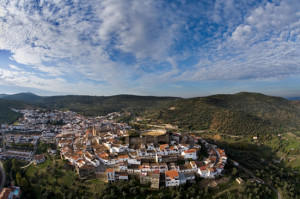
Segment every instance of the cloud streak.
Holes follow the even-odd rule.
[[[151,89],[168,84],[182,88],[182,81],[186,85],[195,82],[227,80],[226,81],[278,79],[291,77],[300,74],[300,35],[300,4],[297,0],[267,1],[254,1],[216,0],[205,3],[194,1],[179,1],[169,2],[158,0],[141,1],[137,0],[101,0],[65,1],[61,0],[49,1],[37,1],[8,0],[0,2],[0,50],[8,50],[11,54],[12,63],[5,68],[0,66],[0,78],[3,84],[37,88],[51,91],[55,91],[54,87],[62,87],[62,92],[69,93],[92,92],[96,90],[98,95],[102,92],[117,93],[135,93],[140,94],[147,93],[147,87]]]

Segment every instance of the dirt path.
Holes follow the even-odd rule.
[[[32,164],[33,162],[32,160],[30,163],[22,167],[19,168],[23,169],[26,168]]]

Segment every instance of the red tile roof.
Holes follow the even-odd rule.
[[[112,168],[108,168],[107,167],[106,172],[114,172],[114,169]]]
[[[171,171],[167,171],[165,172],[166,178],[168,177],[172,179],[174,179],[180,176],[179,175],[179,174],[177,170],[173,170]]]
[[[195,153],[196,151],[196,149],[191,149],[189,150],[183,152],[185,153]]]

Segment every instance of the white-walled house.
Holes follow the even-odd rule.
[[[180,154],[184,156],[184,159],[191,159],[196,160],[197,158],[197,153],[196,149],[192,149],[184,151]]]
[[[180,180],[178,171],[174,170],[170,171],[166,171],[165,174],[165,183],[166,187],[175,186],[179,186],[180,184]]]
[[[106,173],[108,182],[114,182],[115,180],[115,170],[111,168],[107,168],[109,169],[106,169]]]
[[[206,178],[208,177],[208,173],[209,173],[207,169],[207,167],[203,166],[199,168],[198,167],[198,172],[197,172],[201,177]]]

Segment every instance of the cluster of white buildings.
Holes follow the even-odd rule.
[[[3,141],[3,148],[1,148],[0,157],[0,159],[15,158],[20,160],[31,161],[33,158],[34,153],[34,149],[36,146],[40,137],[39,135],[30,135],[10,134],[6,134],[2,137]]]
[[[0,131],[4,136],[2,137],[3,141],[3,148],[0,149],[0,158],[6,159],[7,158],[15,158],[29,161],[34,160],[34,150],[20,150],[22,144],[32,144],[33,147],[36,147],[38,141],[40,138],[43,142],[50,143],[56,143],[56,136],[59,135],[70,132],[75,134],[84,132],[88,127],[92,125],[96,126],[104,125],[104,128],[108,128],[113,129],[118,127],[111,128],[113,122],[106,120],[106,117],[85,117],[81,115],[71,111],[60,111],[42,112],[39,110],[28,110],[26,109],[22,110],[12,109],[13,111],[21,113],[23,116],[19,118],[19,120],[13,124],[0,124]],[[87,160],[90,160],[88,154],[84,154]],[[97,165],[97,162],[90,161],[96,165]],[[37,162],[41,162],[38,159]]]
[[[204,165],[203,166],[199,166],[197,172],[201,177],[206,178],[214,178],[218,175],[221,174],[224,169],[225,165],[227,161],[227,157],[224,150],[221,149],[214,145],[207,143],[204,139],[200,138],[200,142],[207,148],[207,150],[209,157],[203,161]]]
[[[73,120],[77,115],[76,113],[69,111],[60,111],[44,112],[40,112],[40,110],[30,110],[26,109],[22,110],[12,109],[13,111],[18,112],[23,114],[23,116],[19,118],[19,121],[15,123],[10,125],[6,124],[1,124],[1,131],[4,132],[17,131],[21,133],[33,133],[37,132],[46,131],[59,132],[60,128],[60,126],[52,125],[53,124],[58,124],[59,122],[64,123],[68,123],[73,121]]]
[[[194,182],[196,175],[206,178],[213,178],[222,173],[227,159],[225,152],[213,145],[211,145],[201,138],[193,135],[181,135],[175,132],[171,137],[170,143],[161,144],[155,143],[136,144],[126,143],[125,141],[128,136],[126,129],[130,129],[126,124],[108,123],[103,122],[102,125],[88,129],[84,132],[78,133],[71,132],[67,133],[62,133],[56,136],[57,146],[59,147],[62,158],[66,159],[79,170],[85,170],[89,169],[95,171],[106,172],[106,177],[108,182],[113,182],[119,180],[128,180],[128,175],[134,174],[139,176],[141,183],[150,182],[153,188],[158,188],[160,183],[164,183],[167,186],[175,186],[186,183],[188,181]],[[198,155],[201,148],[200,143],[205,146],[209,155],[205,160],[198,160]],[[179,159],[185,164],[177,164]]]
[[[40,139],[40,135],[30,135],[14,134],[5,134],[5,139],[4,137],[7,146],[10,146],[14,144],[33,144],[31,145],[36,146],[39,139]]]
[[[33,159],[33,155],[34,155],[33,151],[27,150],[11,149],[9,149],[7,150],[0,155],[1,159],[12,158],[18,159],[20,160],[31,161]]]
[[[55,111],[47,113],[41,113],[37,110],[20,110],[23,116],[17,125],[9,125],[5,124],[1,125],[1,132],[17,131],[24,132],[37,131],[42,132],[40,136],[28,136],[22,135],[6,134],[6,143],[24,143],[29,142],[36,145],[38,138],[45,142],[55,143],[59,149],[61,157],[69,161],[69,163],[75,167],[81,177],[87,176],[92,172],[105,173],[108,181],[111,182],[118,180],[128,180],[128,174],[135,174],[139,176],[141,183],[151,182],[151,187],[155,188],[159,188],[159,184],[163,183],[167,187],[180,185],[189,181],[194,182],[196,174],[204,178],[213,178],[222,173],[227,159],[225,152],[215,146],[208,143],[201,138],[194,135],[174,133],[168,137],[168,143],[141,141],[137,143],[133,143],[129,141],[128,130],[132,128],[124,123],[116,123],[112,120],[118,113],[109,114],[107,117],[85,117],[70,111]],[[28,160],[32,160],[34,153],[31,151],[19,151],[10,149],[5,152],[7,156]],[[202,145],[206,148],[209,156],[203,160],[199,160],[198,156]],[[44,156],[36,156],[35,164],[45,161]]]

